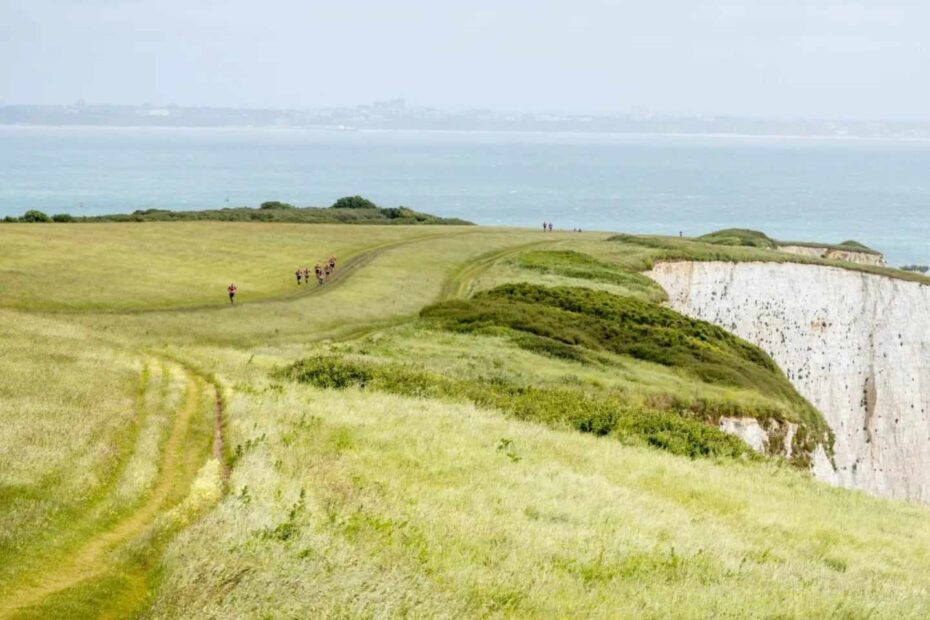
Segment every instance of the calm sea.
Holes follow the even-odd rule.
[[[362,194],[385,206],[403,205],[436,214],[461,217],[485,224],[537,226],[551,219],[558,227],[694,235],[725,227],[756,227],[780,239],[859,240],[885,252],[892,263],[930,263],[930,143],[884,141],[556,134],[342,131],[279,129],[0,128],[0,217],[34,208],[50,213],[99,214],[148,208],[191,209],[252,205],[271,199],[323,207],[344,194]]]

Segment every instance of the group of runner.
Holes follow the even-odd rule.
[[[316,278],[319,285],[324,284],[327,278],[335,271],[336,263],[335,257],[332,257],[322,265],[317,264],[314,269]],[[298,268],[295,273],[296,280],[298,285],[305,283],[309,284],[310,280],[310,275],[309,268],[305,267],[302,269]]]
[[[317,264],[314,269],[316,278],[319,285],[323,285],[329,276],[335,271],[336,265],[336,258],[333,256],[322,265]],[[295,274],[298,286],[304,283],[309,284],[310,280],[310,271],[308,267],[298,268]],[[230,283],[227,288],[230,304],[234,304],[236,294],[238,289],[234,283]]]

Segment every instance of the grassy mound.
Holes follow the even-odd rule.
[[[855,240],[848,240],[838,244],[814,242],[779,241],[771,238],[763,232],[754,230],[733,228],[717,231],[698,237],[698,241],[717,245],[751,247],[771,249],[776,249],[780,246],[787,245],[795,245],[805,247],[811,247],[860,252],[877,255],[879,252]]]
[[[854,252],[875,255],[880,255],[881,253],[855,240],[847,240],[837,244],[816,242],[802,241],[783,241],[778,244],[782,246],[796,246],[829,250],[840,251]]]
[[[698,240],[708,243],[719,245],[738,246],[766,248],[773,249],[777,248],[777,243],[772,239],[762,232],[749,229],[742,229],[735,228],[721,230],[698,237]]]
[[[572,278],[596,281],[621,286],[631,291],[638,292],[645,295],[654,293],[656,286],[655,282],[637,272],[628,271],[599,260],[587,254],[572,250],[562,250],[560,251],[531,251],[518,255],[517,264],[520,268]]]
[[[878,253],[877,251],[869,247],[862,243],[855,240],[847,240],[837,244],[841,247],[850,248],[848,249],[869,253]]]
[[[796,392],[779,368],[762,350],[711,324],[691,319],[653,303],[583,288],[549,288],[525,284],[513,284],[502,286],[469,299],[446,302],[426,308],[420,316],[438,321],[447,328],[465,333],[505,328],[521,334],[514,342],[521,345],[528,341],[536,350],[548,348],[555,357],[583,357],[586,351],[605,351],[678,369],[706,383],[746,389],[776,397],[790,405],[794,418],[802,427],[796,438],[801,452],[809,454],[817,444],[829,436],[828,427],[820,414]],[[783,416],[785,412],[759,408],[747,410],[741,413],[764,420]]]
[[[279,371],[278,376],[322,388],[343,389],[351,387],[381,391],[393,394],[472,403],[479,407],[499,410],[521,420],[539,422],[558,428],[568,427],[578,431],[602,436],[610,435],[628,443],[650,445],[678,455],[692,457],[731,457],[754,458],[752,450],[737,438],[699,421],[685,418],[674,412],[630,408],[616,399],[595,398],[573,389],[542,389],[517,385],[494,379],[460,379],[412,369],[402,364],[376,364],[350,360],[335,356],[314,356],[300,361]]]

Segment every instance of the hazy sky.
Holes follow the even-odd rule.
[[[81,98],[91,102],[261,107],[313,107],[403,97],[414,104],[542,111],[708,113],[766,116],[821,116],[855,118],[930,118],[930,1],[926,0],[549,0],[333,0],[0,0],[0,97],[7,103],[69,103]]]

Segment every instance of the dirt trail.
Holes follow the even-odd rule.
[[[500,250],[493,251],[480,256],[466,263],[450,275],[444,283],[439,296],[440,301],[459,298],[464,298],[468,296],[478,277],[499,262],[509,257],[523,252],[534,247],[554,243],[556,240],[545,240],[513,246]]]
[[[10,597],[0,602],[0,618],[13,617],[51,596],[90,579],[103,576],[111,566],[110,558],[123,547],[146,533],[149,526],[153,524],[169,499],[186,493],[186,487],[190,482],[183,474],[185,444],[192,420],[199,410],[205,387],[209,385],[201,378],[186,371],[186,399],[176,414],[172,428],[164,447],[156,483],[140,506],[109,529],[93,537],[76,550],[48,565],[47,569],[35,575],[24,588],[12,593]],[[222,401],[217,393],[215,399],[216,406],[213,453],[222,455]],[[144,587],[144,578],[134,578],[129,580]],[[119,598],[138,598],[129,593],[120,593]]]
[[[284,303],[324,294],[344,283],[350,275],[390,250],[410,244],[442,237],[450,238],[480,232],[476,226],[476,230],[461,231],[457,233],[435,233],[419,235],[401,240],[387,242],[367,247],[339,262],[336,269],[324,285],[301,286],[297,291],[275,296],[249,300],[240,293],[236,305],[250,305]],[[223,311],[231,306],[226,300],[224,290],[218,291],[218,302],[154,307],[111,309],[104,308],[90,309],[70,309],[66,308],[46,310],[41,312],[51,315],[145,315],[163,313],[193,312],[207,310]]]
[[[183,476],[185,442],[192,420],[198,411],[206,388],[212,391],[214,418],[212,456],[223,463],[223,401],[219,387],[189,368],[185,368],[187,387],[185,401],[175,416],[171,432],[165,444],[156,484],[139,507],[112,527],[88,540],[76,550],[47,565],[47,569],[34,575],[25,586],[0,602],[0,618],[15,617],[24,614],[47,598],[89,580],[105,576],[112,565],[110,560],[122,549],[145,534],[163,510],[168,508],[169,499],[182,495],[190,481]],[[439,295],[440,300],[468,296],[479,276],[502,260],[531,248],[553,242],[547,240],[513,246],[482,255],[464,264],[448,276]],[[256,301],[250,303],[279,303],[326,293],[344,283],[354,273],[386,252],[398,247],[446,235],[430,234],[372,247],[350,258],[335,273],[325,285],[307,288],[296,295]],[[138,568],[123,574],[125,586],[105,603],[105,608],[97,611],[109,617],[120,617],[130,613],[146,600],[147,590],[146,569]],[[216,304],[194,308],[150,309],[122,311],[127,314],[167,311],[174,312],[207,308],[218,309]],[[224,479],[230,472],[224,467]]]

